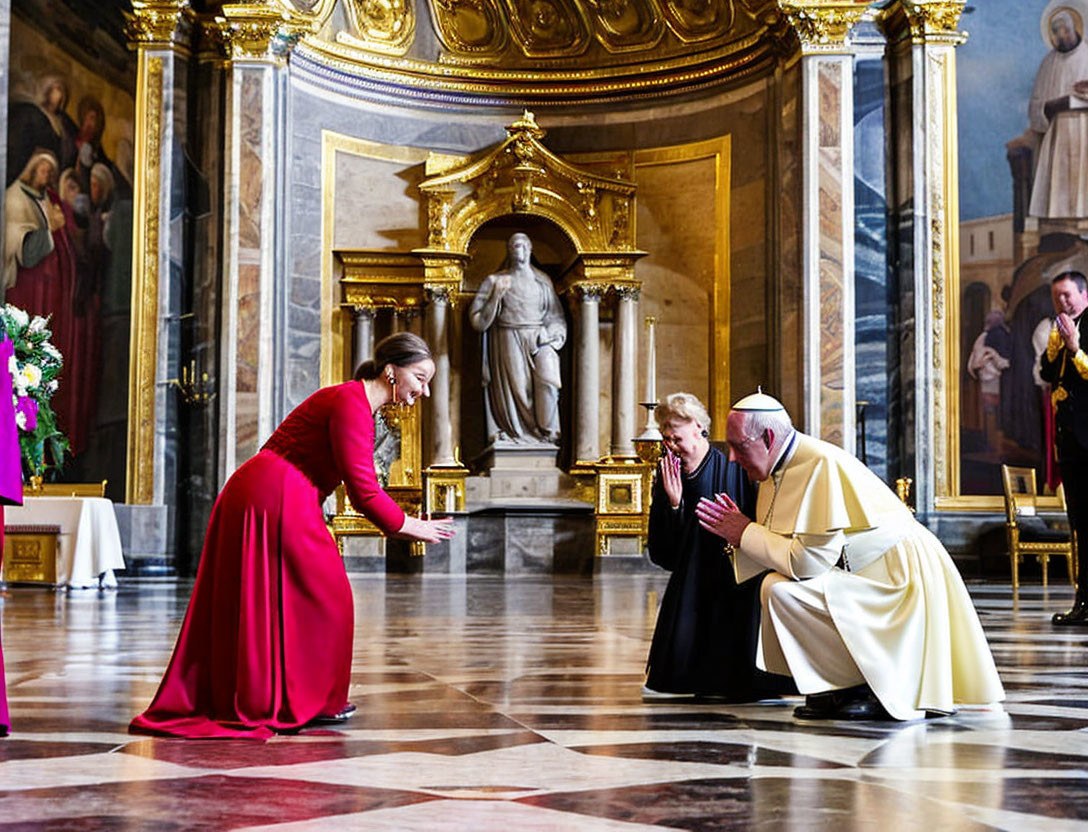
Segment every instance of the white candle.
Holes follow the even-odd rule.
[[[655,316],[647,316],[645,319],[648,329],[647,354],[646,395],[643,401],[647,403],[656,402],[656,340],[655,336],[656,320]]]

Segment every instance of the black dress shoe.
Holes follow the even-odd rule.
[[[849,688],[828,691],[807,695],[805,705],[795,708],[793,714],[796,719],[835,719],[837,714],[845,705],[858,701],[872,693],[867,683]]]
[[[885,721],[894,720],[877,698],[870,691],[865,697],[853,702],[844,703],[832,718],[851,721]]]
[[[1078,598],[1071,609],[1065,612],[1055,614],[1052,618],[1052,623],[1057,626],[1088,626],[1088,601]]]
[[[319,725],[337,725],[345,722],[358,710],[354,704],[349,703],[335,715],[320,715],[312,719],[306,724],[312,726]]]

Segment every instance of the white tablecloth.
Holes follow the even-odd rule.
[[[106,498],[52,497],[25,497],[23,506],[7,506],[4,510],[4,525],[59,525],[61,529],[58,542],[57,567],[57,585],[78,588],[105,586],[114,588],[117,584],[112,570],[125,568],[119,531],[112,502]]]

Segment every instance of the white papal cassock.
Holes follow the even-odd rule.
[[[890,715],[900,720],[921,717],[926,710],[952,712],[957,704],[984,704],[1002,700],[1005,695],[978,617],[959,574],[946,550],[882,481],[852,455],[835,446],[797,432],[772,477],[760,485],[755,521],[746,528],[733,559],[739,583],[768,568],[775,570],[765,583],[759,666],[771,672],[792,675],[801,693],[809,694],[867,683]]]

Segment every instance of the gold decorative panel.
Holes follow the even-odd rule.
[[[159,297],[159,260],[161,143],[164,78],[164,58],[148,56],[142,49],[139,56],[136,126],[136,147],[134,201],[136,221],[133,258],[133,306],[128,433],[127,486],[127,503],[150,504],[154,498],[154,450],[156,377]]]
[[[608,51],[615,53],[637,51],[651,48],[659,42],[665,31],[664,19],[661,11],[655,0],[585,0],[588,9],[592,11],[596,25],[595,36]]]
[[[510,23],[511,32],[527,57],[552,57],[578,55],[585,51],[590,42],[590,25],[581,7],[575,0],[503,0]]]
[[[733,0],[665,0],[664,5],[665,16],[668,26],[681,41],[688,43],[703,41],[722,36],[733,26],[736,13]]]
[[[413,0],[347,0],[346,7],[355,33],[342,32],[338,34],[338,41],[371,51],[395,55],[403,55],[411,44],[415,32],[416,20]]]
[[[12,526],[7,528],[4,541],[2,577],[4,581],[16,583],[33,583],[56,584],[57,539],[60,532],[60,526]]]
[[[452,52],[470,55],[493,55],[503,50],[507,41],[505,21],[494,0],[428,0],[437,33],[444,46]]]

